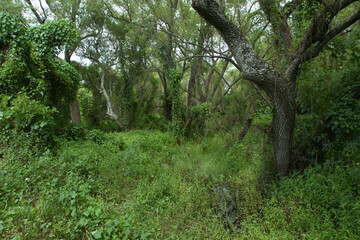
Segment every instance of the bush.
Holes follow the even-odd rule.
[[[78,33],[71,22],[65,20],[51,21],[44,24],[31,28],[27,28],[21,23],[19,19],[6,13],[0,14],[0,45],[3,46],[0,52],[1,57],[0,78],[0,94],[9,96],[12,98],[23,98],[24,94],[31,100],[35,100],[44,105],[50,107],[55,107],[57,111],[54,119],[57,124],[66,124],[70,118],[70,111],[69,106],[76,94],[79,82],[79,76],[75,69],[67,63],[57,58],[56,54],[62,50],[66,44],[77,41]]]
[[[206,135],[206,134],[208,130],[208,125],[207,121],[211,116],[211,111],[213,107],[212,104],[208,103],[203,103],[197,106],[193,106],[191,109],[192,124],[192,128],[194,135],[198,135],[202,136]]]
[[[62,143],[55,156],[50,152],[40,155],[23,154],[29,158],[24,162],[15,152],[11,157],[8,150],[1,156],[0,167],[0,223],[0,235],[6,238],[21,239],[81,239],[85,238],[96,239],[145,239],[151,232],[144,229],[136,223],[132,219],[124,209],[114,206],[115,203],[107,200],[110,183],[106,182],[100,166],[114,163],[124,149],[123,141],[119,137],[111,136],[106,136],[100,145],[92,141],[70,142]],[[30,150],[16,145],[16,147],[25,151]],[[98,137],[91,137],[97,141]]]
[[[145,129],[154,130],[167,131],[169,128],[168,123],[164,116],[162,116],[158,114],[146,114],[141,125],[141,127]]]
[[[101,131],[108,132],[113,132],[122,130],[120,128],[114,121],[110,120],[101,120],[99,123],[99,127]]]
[[[86,139],[86,131],[83,125],[77,124],[69,123],[59,128],[57,128],[56,131],[58,137],[61,138],[65,138],[66,140],[73,141],[81,141]]]
[[[264,239],[356,239],[360,238],[360,229],[357,227],[360,222],[359,192],[360,188],[360,168],[359,163],[354,163],[349,166],[339,166],[328,165],[311,167],[305,170],[303,174],[295,174],[284,180],[274,185],[270,198],[265,200],[258,214],[249,216],[243,223],[243,229],[249,238],[260,236]]]
[[[38,144],[39,144],[41,148],[51,147],[54,142],[54,133],[55,125],[53,116],[57,111],[53,108],[47,107],[38,101],[32,100],[25,94],[20,94],[12,100],[10,96],[4,95],[1,96],[0,115],[0,127],[3,129],[2,134],[6,131],[10,131],[14,130],[15,132],[20,134],[22,132],[26,134]]]
[[[295,129],[294,144],[294,152],[298,160],[297,167],[304,168],[310,163],[321,162],[331,159],[335,161],[346,160],[346,155],[350,154],[354,156],[360,151],[360,100],[360,75],[357,66],[347,68],[334,75],[334,77],[328,81],[319,78],[314,87],[310,88],[305,82],[300,87],[300,92],[298,100],[302,114],[298,115]]]

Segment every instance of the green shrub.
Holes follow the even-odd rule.
[[[0,127],[3,129],[1,134],[5,134],[5,131],[9,131],[13,130],[17,133],[21,134],[21,132],[26,134],[41,148],[51,147],[54,142],[54,131],[55,127],[54,118],[56,111],[54,108],[47,107],[38,101],[30,99],[26,94],[19,94],[16,98],[12,99],[8,96],[4,95],[1,96],[0,115]]]
[[[358,226],[360,217],[359,199],[360,167],[357,163],[350,166],[335,166],[328,165],[315,167],[306,169],[303,174],[295,174],[273,186],[273,192],[270,198],[265,200],[258,214],[248,216],[242,227],[249,238],[261,235],[263,239],[359,239],[360,233]]]
[[[144,117],[142,125],[141,123],[142,128],[146,129],[153,130],[167,131],[169,127],[168,128],[168,123],[165,118],[165,117],[158,114],[148,114]]]
[[[124,209],[112,207],[115,203],[106,200],[110,185],[103,177],[101,165],[111,163],[119,157],[124,148],[122,140],[109,135],[100,145],[92,141],[62,143],[55,156],[49,152],[41,156],[27,155],[32,160],[25,163],[15,156],[11,158],[7,153],[3,154],[0,163],[0,183],[0,232],[1,236],[24,239],[81,239],[85,238],[96,239],[143,239],[151,233],[138,225]]]
[[[193,106],[191,109],[192,124],[192,128],[194,135],[198,135],[203,136],[207,133],[207,127],[208,129],[207,122],[208,120],[211,116],[211,111],[213,108],[212,104],[208,103],[203,103],[197,106]]]
[[[0,154],[0,236],[7,238],[32,239],[221,239],[358,239],[360,235],[358,228],[360,216],[359,196],[360,190],[360,162],[354,162],[356,155],[349,155],[347,161],[352,164],[343,165],[330,161],[277,181],[268,186],[261,179],[264,173],[264,156],[261,151],[259,134],[251,130],[240,143],[227,146],[225,139],[219,135],[199,141],[188,141],[179,147],[173,134],[154,131],[132,131],[117,133],[105,133],[96,131],[85,131],[85,138],[80,141],[61,141],[55,154],[48,151],[43,154],[32,149],[31,142],[17,134],[7,140],[14,142]],[[229,216],[234,219],[238,228],[232,226]]]
[[[57,124],[66,124],[70,119],[70,111],[69,106],[76,95],[80,78],[77,72],[72,66],[56,57],[56,54],[62,50],[66,44],[76,41],[79,34],[70,21],[63,20],[55,21],[51,21],[44,24],[30,28],[25,27],[18,18],[3,12],[0,16],[0,45],[3,46],[0,51],[0,95],[6,95],[15,98],[26,95],[30,100],[35,100],[44,105],[57,110],[54,119]]]
[[[122,130],[120,128],[114,121],[110,120],[101,120],[99,123],[99,127],[101,131],[108,132],[113,132]]]
[[[60,138],[65,138],[66,140],[75,141],[80,141],[85,140],[86,136],[86,131],[83,125],[77,124],[69,123],[65,125],[64,125],[61,127],[56,129],[57,136]]]
[[[360,76],[359,71],[357,66],[349,66],[338,73],[334,74],[330,80],[326,81],[322,79],[323,75],[318,75],[313,87],[306,82],[301,82],[298,100],[302,114],[298,115],[296,123],[294,141],[294,152],[297,159],[298,167],[302,168],[306,167],[309,163],[324,162],[327,160],[339,161],[346,160],[346,155],[350,155],[355,156],[360,150],[360,140],[359,136],[360,130],[360,100],[359,102]]]

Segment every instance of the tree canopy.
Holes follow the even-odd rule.
[[[359,177],[360,173],[360,5],[359,0],[133,0],[6,0],[0,2],[0,237],[7,239],[345,239],[360,239]]]
[[[105,120],[107,115],[122,129],[144,127],[159,116],[168,122],[176,122],[176,132],[188,135],[205,124],[202,114],[195,113],[202,105],[212,111],[227,115],[223,101],[235,93],[249,95],[255,89],[258,101],[266,104],[272,109],[273,117],[271,134],[278,171],[284,177],[294,165],[293,142],[296,114],[298,107],[297,98],[298,84],[303,66],[321,53],[335,59],[331,54],[338,49],[337,39],[348,39],[353,42],[346,47],[346,52],[358,44],[351,39],[359,31],[356,23],[360,16],[358,1],[352,0],[319,2],[315,1],[217,1],[208,0],[190,1],[140,1],[133,3],[126,1],[95,1],[69,0],[38,2],[27,1],[24,5],[8,2],[3,7],[16,14],[27,13],[22,21],[36,21],[41,25],[27,29],[20,22],[12,23],[5,19],[11,15],[3,15],[2,43],[1,48],[5,50],[12,44],[15,51],[34,51],[30,55],[52,70],[52,76],[44,79],[58,78],[56,68],[60,67],[67,73],[73,71],[54,57],[63,50],[65,62],[70,63],[72,55],[87,62],[74,65],[82,75],[82,87],[89,90],[98,103],[103,103],[106,107],[96,106],[98,114],[106,109],[101,115],[92,117]],[[54,81],[48,85],[48,104],[64,110],[77,89],[76,79],[70,74],[70,79]],[[9,71],[17,62],[7,60],[4,70],[7,75],[3,78],[7,83],[11,77],[26,76],[25,69],[16,68],[16,72]],[[236,122],[246,125],[253,114],[249,113],[253,100],[248,100]],[[19,92],[26,85],[32,85],[24,80],[22,85],[7,85],[5,91]],[[22,50],[16,47],[14,43],[30,45]],[[91,68],[98,73],[88,75],[86,68]],[[215,121],[218,126],[222,125],[214,114]],[[250,86],[243,83],[242,79],[250,81]],[[61,92],[56,84],[64,84]],[[72,26],[77,26],[80,33],[76,33]],[[22,64],[26,69],[33,63]],[[54,103],[63,97],[62,103]],[[179,79],[179,83],[174,84],[174,79]],[[200,124],[195,118],[203,119]],[[18,36],[15,41],[11,34]],[[90,122],[101,122],[87,119]]]

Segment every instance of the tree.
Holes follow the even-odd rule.
[[[119,127],[123,129],[125,125],[119,120],[121,120],[114,108],[111,97],[111,93],[109,96],[109,91],[107,90],[106,85],[110,85],[109,88],[111,88],[111,84],[106,84],[107,77],[109,76],[112,71],[112,68],[118,64],[118,48],[119,50],[118,41],[108,31],[103,24],[97,28],[101,29],[97,35],[97,37],[92,37],[87,39],[81,44],[80,48],[82,57],[89,59],[93,63],[89,68],[95,69],[97,77],[101,81],[95,81],[98,83],[93,83],[99,92],[104,96],[106,103],[107,109],[106,113],[110,118],[114,120]],[[91,79],[86,79],[87,82]]]
[[[25,27],[20,23],[16,17],[8,14],[0,14],[0,21],[0,95],[6,95],[15,98],[20,95],[26,95],[31,99],[39,102],[47,106],[56,108],[57,112],[55,120],[59,124],[66,124],[69,120],[70,116],[69,107],[70,102],[75,98],[79,82],[79,76],[75,69],[69,64],[60,60],[55,56],[68,44],[77,41],[79,34],[71,22],[64,20],[53,21],[37,26],[30,28]]]
[[[199,27],[197,23],[200,19],[195,12],[191,11],[190,7],[187,1],[181,0],[169,0],[163,1],[143,0],[134,2],[122,1],[115,1],[118,8],[124,11],[116,11],[112,9],[113,5],[108,4],[108,9],[112,17],[117,20],[125,22],[135,29],[137,34],[141,33],[149,38],[147,42],[146,53],[147,56],[146,63],[152,66],[148,69],[155,72],[160,81],[163,94],[161,98],[163,103],[163,110],[164,116],[168,121],[172,121],[172,103],[170,87],[170,73],[175,69],[180,72],[183,80],[189,65],[186,57],[191,53],[198,49],[196,45],[189,44],[199,38],[197,31]],[[197,17],[196,21],[192,20]]]
[[[66,19],[72,22],[80,32],[81,36],[77,41],[65,46],[64,53],[64,58],[65,62],[70,63],[73,54],[81,42],[86,39],[97,34],[97,29],[94,27],[98,21],[103,21],[104,18],[101,14],[103,6],[98,4],[93,0],[53,0],[39,1],[41,10],[36,7],[31,0],[26,0],[26,2],[39,24],[44,24],[48,19],[52,17],[56,19]],[[73,123],[81,123],[81,119],[79,105],[76,97],[71,105],[70,103],[71,119]]]
[[[279,1],[271,0],[259,0],[260,7],[271,25],[274,38],[274,46],[276,50],[277,61],[275,63],[282,67],[272,66],[262,58],[257,55],[246,36],[246,32],[241,28],[237,27],[226,15],[217,2],[213,0],[192,0],[192,6],[199,14],[203,18],[210,24],[216,28],[230,49],[237,64],[236,66],[242,73],[243,78],[252,82],[265,92],[270,99],[273,105],[273,121],[272,132],[274,153],[278,172],[280,176],[286,176],[292,163],[292,142],[295,123],[295,117],[296,105],[295,101],[296,93],[296,82],[299,66],[303,63],[317,56],[328,42],[350,26],[360,19],[360,11],[358,7],[351,8],[357,0],[338,0],[320,1],[319,6],[313,14],[310,22],[307,27],[306,34],[295,42],[289,19],[291,15],[303,1],[299,0],[288,1],[282,6]],[[350,17],[343,20],[333,26],[334,20],[340,12],[346,8],[353,9]]]

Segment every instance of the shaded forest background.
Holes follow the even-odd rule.
[[[211,4],[216,1],[153,0],[135,1],[119,0],[109,1],[79,0],[7,1],[0,3],[0,226],[0,236],[6,239],[276,239],[355,239],[359,238],[360,144],[360,50],[359,1],[217,1],[216,6],[243,32],[251,49],[279,75],[285,75],[291,64],[289,52],[294,53],[305,43],[310,45],[296,71],[294,91],[294,125],[290,135],[291,155],[285,171],[280,168],[277,156],[277,128],[273,118],[278,108],[276,97],[247,75],[221,29],[204,20],[194,8],[198,2]],[[284,40],[284,26],[291,30],[291,44]],[[320,40],[312,30],[321,28],[324,33]],[[324,12],[326,27],[319,24]],[[339,3],[337,10],[329,7]]]

